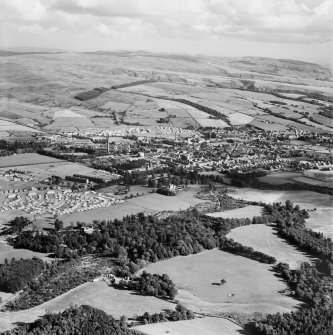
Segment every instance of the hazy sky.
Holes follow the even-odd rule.
[[[78,51],[93,50],[117,50],[121,49],[197,53],[225,56],[262,56],[308,60],[333,64],[333,0],[0,0],[0,48],[27,47],[54,48]]]

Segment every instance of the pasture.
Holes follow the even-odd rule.
[[[303,262],[311,262],[311,258],[298,250],[293,246],[289,244],[282,239],[278,237],[274,230],[274,226],[269,226],[262,224],[256,224],[235,228],[226,236],[245,246],[252,247],[254,250],[259,251],[276,258],[278,262],[288,263],[291,268],[295,269]]]
[[[220,212],[216,212],[207,214],[205,215],[212,217],[233,218],[238,218],[236,219],[244,218],[248,218],[252,219],[255,216],[261,216],[262,212],[262,208],[263,207],[259,206],[250,205],[250,206],[239,208],[234,209]]]
[[[298,302],[291,298],[278,292],[287,289],[286,284],[281,280],[277,278],[271,270],[271,266],[257,262],[252,260],[215,249],[213,250],[205,251],[198,254],[186,256],[180,256],[170,259],[150,264],[139,272],[144,271],[161,274],[166,273],[174,281],[178,288],[178,294],[176,299],[195,312],[205,312],[209,313],[228,312],[250,313],[258,311],[266,313],[287,312],[294,309],[297,306]],[[225,279],[227,284],[219,285],[221,279]]]
[[[147,335],[162,335],[166,334],[175,335],[204,335],[202,334],[211,335],[240,335],[238,334],[250,335],[250,333],[244,331],[241,327],[230,321],[226,319],[220,318],[206,317],[204,318],[199,318],[191,320],[180,321],[172,322],[165,322],[153,324],[137,326],[132,329],[136,329],[135,330]]]

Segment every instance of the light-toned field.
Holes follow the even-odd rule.
[[[75,118],[82,118],[86,117],[82,115],[74,112],[68,109],[63,109],[65,110],[60,110],[55,112],[54,114],[54,118],[68,118],[66,117]]]
[[[216,212],[207,214],[207,216],[215,217],[230,218],[248,218],[252,219],[255,216],[261,216],[262,212],[262,206],[257,206],[252,205],[241,208],[234,209],[220,212]]]
[[[134,327],[135,330],[147,335],[162,335],[166,334],[175,335],[236,335],[243,334],[245,335],[250,334],[244,331],[241,327],[230,321],[222,318],[216,318],[209,317],[205,318],[199,318],[191,320],[180,321],[172,322],[167,322],[145,325]]]
[[[232,125],[242,125],[247,124],[253,121],[255,119],[251,116],[247,115],[243,113],[236,112],[236,113],[229,114],[228,116],[227,116],[229,120]]]
[[[249,313],[257,311],[266,313],[287,312],[295,308],[298,302],[291,298],[278,292],[287,289],[286,284],[276,277],[271,270],[271,266],[215,249],[194,255],[186,256],[181,256],[151,264],[142,270],[152,273],[167,274],[174,281],[178,288],[178,294],[176,298],[186,306],[196,312],[240,312]],[[220,283],[221,279],[225,279],[227,283],[221,286],[213,283]]]
[[[160,312],[164,309],[174,309],[174,304],[167,301],[150,296],[142,296],[126,290],[118,290],[109,286],[103,281],[97,282],[91,282],[81,285],[54,299],[39,306],[34,307],[30,309],[14,312],[0,312],[0,331],[8,330],[14,327],[16,322],[24,322],[29,323],[34,321],[39,317],[43,315],[48,311],[53,312],[58,312],[64,310],[72,305],[88,304],[94,307],[102,310],[118,319],[123,315],[131,318],[137,315],[141,315],[145,312],[154,313]]]
[[[280,262],[288,263],[291,268],[296,268],[303,262],[311,262],[311,259],[301,252],[277,236],[276,232],[274,231],[274,227],[261,224],[257,224],[253,225],[245,226],[233,229],[226,237],[231,238],[245,246],[252,247],[254,250],[259,251],[274,257]]]
[[[310,209],[309,213],[310,219],[307,220],[307,227],[312,228],[323,233],[324,234],[329,237],[333,237],[333,224],[332,220],[333,214],[333,197],[329,195],[308,191],[286,191],[264,190],[259,190],[248,188],[239,189],[235,192],[230,193],[229,195],[237,199],[243,199],[249,201],[259,201],[267,203],[282,202],[289,200],[295,204],[299,204],[300,208]],[[315,207],[317,211],[312,211]]]

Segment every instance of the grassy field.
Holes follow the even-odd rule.
[[[93,307],[101,309],[118,319],[123,315],[129,318],[142,314],[147,311],[152,314],[162,311],[164,309],[174,309],[174,304],[151,296],[144,296],[138,295],[130,291],[120,290],[107,286],[103,280],[96,282],[91,282],[81,285],[54,299],[39,306],[26,310],[14,312],[0,312],[0,331],[8,330],[14,327],[17,322],[33,322],[39,317],[43,315],[48,311],[53,312],[63,311],[71,305],[89,304]]]
[[[244,245],[252,248],[257,251],[259,251],[274,257],[280,262],[288,263],[291,268],[297,268],[301,262],[311,262],[311,258],[298,250],[277,236],[273,227],[261,224],[245,226],[233,229],[227,236]]]
[[[262,207],[260,206],[256,206],[250,205],[250,206],[219,212],[211,213],[206,215],[213,217],[232,218],[252,218],[255,216],[261,216],[262,212]]]
[[[233,255],[216,249],[193,255],[176,257],[171,259],[150,264],[141,271],[145,270],[151,273],[168,274],[172,280],[176,283],[179,292],[176,298],[186,306],[196,312],[239,312],[250,313],[255,311],[268,313],[287,312],[295,308],[298,302],[278,292],[287,288],[283,281],[277,278],[271,270],[271,266],[264,264],[239,256]],[[224,286],[214,285],[214,283],[218,283],[224,278],[227,282]]]
[[[143,333],[147,335],[163,335],[165,334],[176,335],[237,335],[241,334],[246,335],[250,335],[250,333],[244,331],[241,327],[230,321],[222,318],[216,318],[209,317],[205,318],[199,318],[191,320],[180,321],[174,322],[166,322],[139,326],[132,328]]]

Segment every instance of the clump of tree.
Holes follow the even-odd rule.
[[[122,280],[116,285],[120,288],[124,288],[140,292],[140,293],[154,296],[162,298],[172,299],[173,300],[178,293],[176,285],[173,282],[166,274],[161,275],[155,274],[150,274],[143,270],[143,273],[137,278],[128,281]]]
[[[0,235],[9,235],[14,234],[21,233],[23,229],[33,223],[28,219],[28,218],[20,216],[21,217],[16,216],[15,219],[9,222],[8,225],[3,228]]]
[[[117,321],[111,316],[107,314],[103,311],[92,307],[88,305],[82,305],[79,307],[71,307],[60,313],[49,313],[30,324],[25,325],[3,333],[3,335],[57,335],[61,334],[100,335],[133,335],[139,333],[129,329],[124,320]]]
[[[4,264],[0,264],[0,291],[14,293],[22,289],[26,286],[44,271],[45,265],[42,260],[37,258],[15,260],[14,257],[11,261],[5,260]]]
[[[158,322],[174,321],[189,320],[194,319],[194,313],[190,310],[186,309],[183,305],[179,304],[178,303],[174,311],[170,310],[166,310],[162,312],[158,313],[151,314],[147,312],[146,312],[142,315],[137,317],[137,320],[143,323],[143,324],[160,323]]]
[[[171,190],[168,188],[159,188],[156,190],[156,194],[157,193],[168,196],[174,196],[176,195],[175,191]]]

